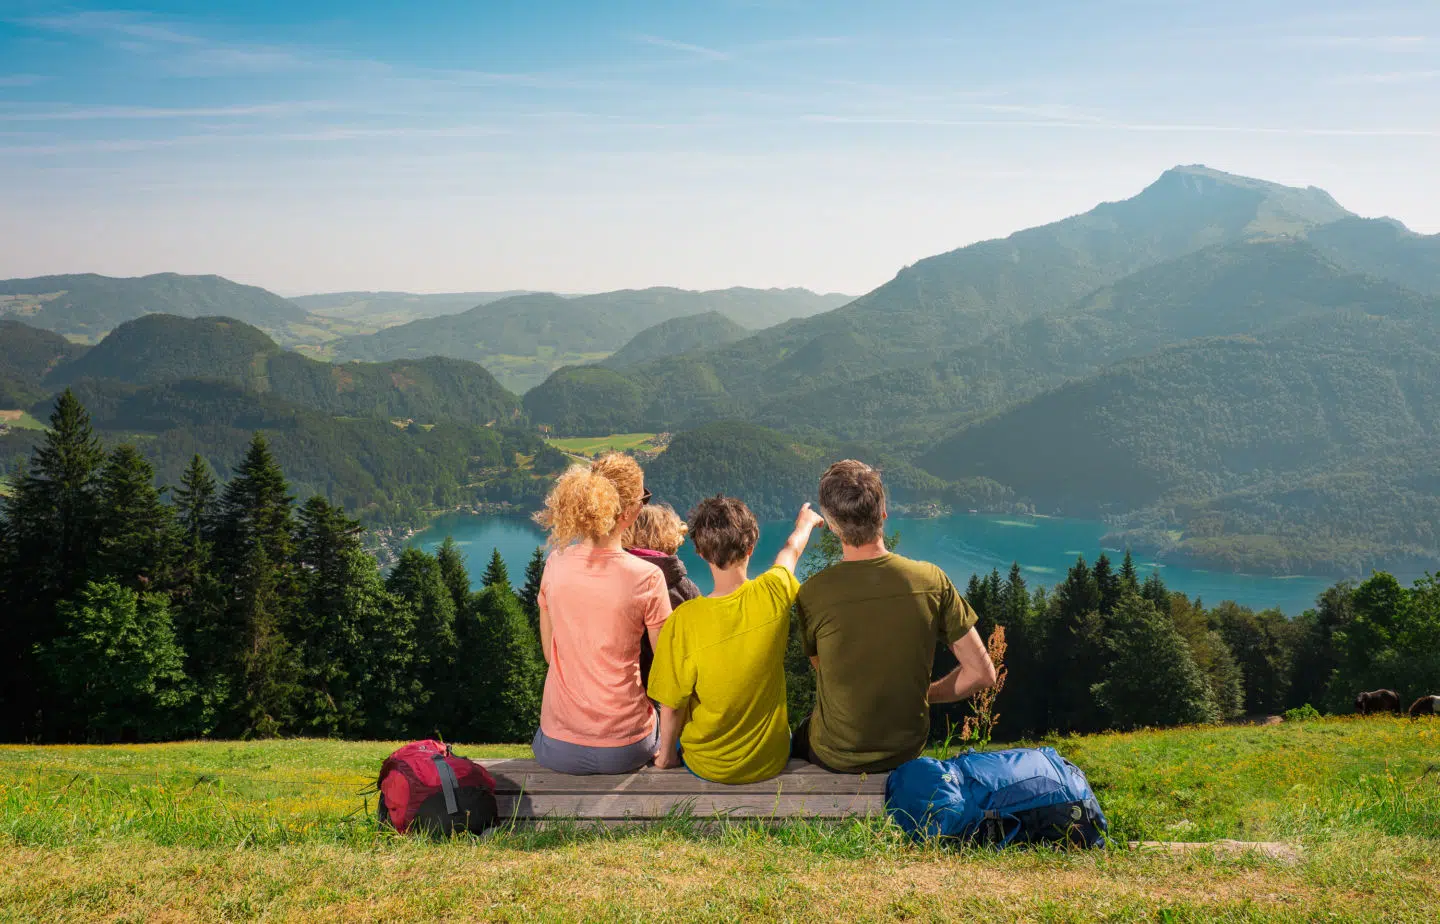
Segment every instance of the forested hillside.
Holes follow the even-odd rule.
[[[25,408],[44,397],[42,381],[55,367],[73,359],[83,353],[85,348],[71,343],[62,336],[11,320],[0,320],[0,408]]]
[[[363,337],[347,338],[335,347],[335,356],[348,359],[382,360],[439,355],[472,360],[492,370],[509,387],[522,391],[542,382],[547,375],[563,365],[598,361],[614,352],[642,330],[669,319],[719,311],[743,326],[757,327],[820,311],[849,299],[844,296],[822,296],[803,290],[760,290],[738,289],[702,292],[665,288],[621,291],[567,298],[543,292],[499,300],[455,315],[411,322]]]
[[[640,332],[613,354],[600,364],[617,370],[643,362],[695,350],[719,346],[745,338],[750,332],[723,313],[713,311],[707,313],[676,318],[661,322]]]
[[[58,336],[11,321],[0,326],[0,385],[9,400],[0,409],[30,410],[40,420],[49,415],[55,392],[68,382],[93,414],[95,426],[107,440],[133,440],[163,483],[174,485],[197,452],[223,470],[238,463],[254,432],[265,433],[276,455],[303,491],[345,506],[372,527],[422,523],[426,510],[499,503],[533,505],[546,489],[548,480],[529,463],[545,446],[537,434],[517,419],[519,401],[473,363],[440,358],[382,364],[329,365],[281,350],[260,331],[234,320],[152,315],[120,326],[95,348],[73,347]],[[0,436],[0,471],[11,473],[40,437],[34,430],[17,429]]]
[[[800,425],[800,416],[783,420],[785,403],[825,402],[834,387],[895,369],[902,393],[912,389],[912,372],[1028,318],[1058,313],[1096,289],[1147,268],[1214,245],[1297,232],[1350,215],[1320,189],[1295,189],[1198,167],[1174,168],[1132,199],[1100,205],[1090,212],[923,260],[902,270],[892,281],[840,308],[718,349],[702,350],[633,367],[626,371],[646,393],[642,415],[619,429],[670,428],[723,416],[756,416],[765,406],[782,408],[763,417],[770,425]],[[551,386],[551,392],[569,386],[563,372]]]
[[[361,526],[323,497],[311,496],[299,504],[265,436],[251,437],[222,485],[201,454],[191,457],[167,499],[154,486],[154,472],[132,443],[102,443],[81,404],[68,391],[60,397],[42,442],[0,513],[0,740],[78,741],[271,736],[465,737],[496,741],[521,740],[537,722],[541,671],[532,620],[499,564],[481,594],[471,594],[464,566],[453,547],[434,557],[408,550],[385,579],[361,545]]]
[[[942,480],[872,446],[858,446],[832,442],[802,443],[785,434],[737,421],[719,421],[677,434],[665,452],[645,468],[648,487],[684,512],[706,496],[721,493],[742,498],[761,519],[790,519],[804,502],[815,502],[819,477],[832,462],[846,457],[861,457],[883,469],[890,498],[898,504],[947,504],[1004,511],[1013,499],[1010,490],[987,478],[966,478],[951,482]]]
[[[283,350],[260,330],[227,318],[183,318],[166,315],[150,315],[119,327],[82,356],[53,370],[44,381],[52,387],[92,378],[144,385],[195,378],[223,381],[335,415],[412,419],[425,423],[446,419],[480,424],[509,420],[519,408],[519,399],[505,390],[484,368],[469,362],[437,358],[378,364],[364,363],[329,364]]]
[[[1268,535],[1276,549],[1289,548],[1291,561],[1311,566],[1332,556],[1348,574],[1377,566],[1437,561],[1435,528],[1440,516],[1434,493],[1435,467],[1404,463],[1406,457],[1420,460],[1440,432],[1440,408],[1431,398],[1440,387],[1440,304],[1419,298],[1391,305],[1391,317],[1349,312],[1299,321],[1264,334],[1197,341],[1114,367],[967,428],[922,457],[919,463],[943,477],[980,475],[998,478],[1043,510],[1090,516],[1158,508],[1138,517],[1184,530],[1185,539],[1220,539],[1243,547]],[[1210,512],[1204,501],[1255,489],[1267,500],[1227,519]],[[1046,447],[1063,447],[1063,465],[1047,457]]]
[[[186,276],[171,272],[133,278],[116,278],[87,273],[0,281],[0,316],[9,316],[33,326],[93,341],[120,324],[155,312],[189,317],[226,316],[259,326],[278,327],[304,319],[304,311],[289,301],[258,287],[238,284],[219,276]]]

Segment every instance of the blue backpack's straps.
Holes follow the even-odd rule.
[[[453,770],[446,761],[444,755],[437,754],[433,758],[440,780],[445,801],[447,814],[452,816],[458,814],[459,810],[457,795],[459,784]]]

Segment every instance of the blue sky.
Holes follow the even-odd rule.
[[[1175,163],[1199,163],[1272,180],[1323,187],[1360,214],[1396,216],[1417,230],[1440,232],[1440,2],[1248,0],[979,3],[768,0],[695,2],[215,2],[115,7],[0,0],[0,278],[86,270],[126,276],[164,270],[217,273],[284,292],[382,288],[418,291],[524,288],[588,291],[661,284],[695,287],[802,285],[826,291],[866,292],[914,260],[1131,195]]]

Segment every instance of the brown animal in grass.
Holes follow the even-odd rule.
[[[1440,714],[1440,695],[1425,695],[1416,700],[1409,709],[1409,715],[1413,718],[1417,718],[1423,715],[1433,715]]]
[[[1403,710],[1399,694],[1392,690],[1382,689],[1369,692],[1363,692],[1357,695],[1355,701],[1355,711],[1361,715],[1368,715],[1386,712],[1398,714]]]

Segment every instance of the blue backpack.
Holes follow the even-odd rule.
[[[985,752],[970,750],[946,761],[923,757],[907,762],[891,772],[885,785],[887,813],[908,834],[917,839],[940,838],[985,843],[1001,847],[1016,843],[1061,843],[1086,847],[1104,846],[1108,824],[1084,773],[1049,747]]]

